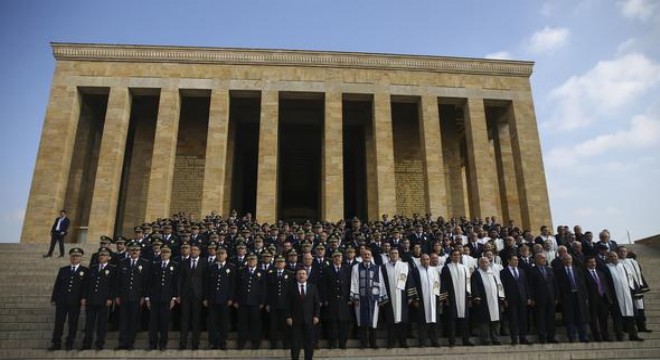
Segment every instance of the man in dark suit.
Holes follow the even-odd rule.
[[[285,313],[289,290],[294,281],[294,272],[286,269],[286,263],[284,257],[280,255],[275,259],[275,266],[268,271],[266,275],[266,310],[269,315],[270,335],[271,349],[277,349],[281,338],[283,341],[284,348],[290,348],[290,340],[286,323]]]
[[[265,277],[263,273],[257,269],[257,257],[253,253],[246,256],[247,262],[246,266],[240,269],[237,276],[236,291],[234,306],[238,311],[238,349],[243,350],[249,335],[254,350],[259,349],[261,344],[261,331],[262,325],[261,312],[265,303]]]
[[[233,304],[235,290],[236,266],[227,260],[228,256],[227,249],[221,246],[217,251],[216,260],[209,268],[207,282],[207,288],[205,304],[209,310],[209,344],[211,349],[219,349],[226,350],[227,346],[226,344],[229,328],[229,324],[230,308]]]
[[[102,350],[105,344],[106,329],[109,310],[112,304],[115,291],[116,281],[117,267],[109,263],[110,257],[110,251],[105,248],[101,248],[97,253],[98,263],[90,268],[89,275],[89,284],[82,299],[86,310],[85,333],[81,350],[91,349],[94,331],[96,331],[97,337],[95,344],[96,350]]]
[[[63,333],[64,323],[68,318],[68,334],[65,345],[65,350],[72,350],[75,339],[80,311],[88,281],[88,269],[80,264],[81,257],[84,253],[82,249],[78,248],[74,248],[69,251],[70,257],[70,264],[59,269],[53,289],[51,299],[51,303],[56,306],[55,325],[52,337],[52,343],[48,350],[61,350],[61,338]]]
[[[66,210],[62,209],[60,212],[60,216],[56,218],[51,228],[51,239],[49,249],[47,254],[43,255],[44,258],[51,257],[56,243],[59,245],[60,258],[64,256],[64,238],[67,234],[70,223]]]
[[[170,260],[172,251],[166,246],[160,249],[161,253],[161,259],[153,262],[151,268],[151,278],[148,297],[145,298],[147,306],[150,310],[149,333],[149,343],[148,350],[153,350],[157,347],[161,350],[165,350],[167,346],[171,311],[179,297],[179,283],[180,267],[178,263]],[[160,333],[160,340],[158,337]]]
[[[510,256],[508,266],[501,270],[500,275],[505,295],[505,304],[509,327],[512,345],[520,344],[530,344],[527,338],[527,306],[531,304],[531,300],[529,296],[528,281],[527,275],[524,270],[518,268],[518,264],[519,260],[517,256]]]
[[[191,257],[181,263],[180,287],[181,303],[181,327],[179,347],[180,350],[187,348],[188,332],[192,329],[192,349],[196,351],[199,347],[201,328],[201,316],[203,301],[206,297],[206,289],[205,282],[208,269],[208,263],[205,259],[201,258],[201,250],[198,244],[194,243],[191,246]]]
[[[557,281],[559,290],[559,297],[561,305],[563,321],[566,327],[569,342],[574,342],[578,335],[581,342],[588,342],[586,327],[588,320],[587,291],[585,283],[585,278],[580,268],[573,266],[572,255],[568,254],[563,257],[563,266],[555,269],[555,274]]]
[[[119,325],[119,339],[118,350],[132,350],[134,345],[135,339],[140,325],[141,309],[145,302],[144,298],[147,296],[149,287],[150,264],[147,260],[140,258],[140,254],[141,246],[132,241],[129,245],[130,257],[125,259],[120,262],[117,279],[115,303],[120,306]]]
[[[586,260],[586,285],[588,294],[590,317],[591,317],[590,326],[592,335],[595,341],[611,341],[608,330],[608,318],[613,301],[611,289],[608,285],[606,275],[596,268],[596,259],[592,256],[588,256]]]
[[[543,344],[548,343],[557,343],[555,336],[556,332],[555,325],[555,307],[557,303],[558,289],[554,271],[548,267],[546,256],[542,253],[535,254],[535,266],[530,268],[528,272],[529,276],[529,293],[531,301],[538,334],[539,342]]]
[[[324,284],[325,288],[323,302],[327,315],[328,329],[328,347],[331,349],[338,345],[340,349],[346,349],[348,330],[348,326],[353,316],[350,305],[351,266],[343,264],[343,256],[341,252],[335,251],[332,256],[332,264],[326,270],[327,276],[324,277]]]
[[[315,326],[319,323],[320,311],[320,298],[319,293],[315,285],[307,281],[307,272],[303,268],[296,270],[296,282],[289,293],[289,299],[287,303],[286,316],[286,320],[292,331],[292,336],[291,359],[297,360],[299,357],[301,346],[304,348],[304,359],[312,360],[314,351],[314,342]]]

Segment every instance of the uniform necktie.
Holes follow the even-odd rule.
[[[544,266],[541,266],[540,269],[544,279],[546,279],[547,275],[546,277],[546,270]]]
[[[132,259],[134,260],[131,260],[131,267],[135,267],[136,260]]]
[[[164,270],[166,267],[166,262],[162,262],[162,269]]]
[[[104,268],[104,265],[101,265],[99,268],[99,273],[102,273]]]
[[[197,265],[197,259],[193,259],[192,262],[192,269],[195,270]]]
[[[282,276],[282,271],[278,271],[278,278],[281,278]]]
[[[300,286],[300,294],[301,300],[304,300],[305,294],[304,286],[302,283]]]

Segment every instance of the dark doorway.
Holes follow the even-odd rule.
[[[230,101],[229,145],[231,148],[228,152],[228,164],[232,165],[227,170],[228,179],[231,179],[231,197],[230,208],[237,210],[238,214],[244,214],[248,212],[255,214],[256,206],[257,171],[259,139],[260,99],[256,93],[244,94],[231,94]]]
[[[344,218],[351,218],[355,216],[366,220],[368,216],[367,201],[366,145],[365,127],[371,127],[372,111],[372,105],[370,101],[359,101],[343,100],[343,157],[344,179]]]
[[[278,181],[278,217],[285,220],[314,219],[319,219],[321,212],[321,158],[324,111],[324,103],[322,98],[289,98],[285,96],[279,102]]]

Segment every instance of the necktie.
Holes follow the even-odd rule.
[[[166,267],[166,262],[162,262],[162,269],[164,270]]]
[[[548,278],[546,276],[546,270],[544,266],[541,266],[540,269],[543,277],[544,279]]]
[[[576,291],[576,284],[571,267],[570,267],[568,268],[567,268],[569,280],[570,281],[571,289],[572,291]]]
[[[304,286],[302,283],[300,286],[300,294],[301,300],[304,300],[305,294]]]
[[[136,260],[132,259],[131,262],[131,267],[135,267]]]
[[[592,270],[592,275],[598,287],[599,296],[600,295],[602,296],[604,292],[600,281],[598,276],[595,270]]]
[[[281,278],[282,276],[282,271],[278,271],[278,278]]]
[[[99,273],[102,273],[104,268],[104,267],[102,264],[99,268]]]
[[[196,269],[196,265],[197,259],[193,259],[192,262],[192,269],[194,270]]]
[[[520,279],[519,278],[519,274],[518,271],[516,267],[513,268],[514,272],[514,275],[516,280]]]
[[[340,269],[341,268],[337,266],[336,268],[336,272],[339,273]]]

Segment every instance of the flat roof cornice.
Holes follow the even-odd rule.
[[[53,42],[51,45],[55,59],[59,61],[85,61],[120,62],[204,64],[241,65],[263,65],[375,69],[487,75],[526,77],[531,76],[534,63],[529,61],[485,59],[438,56],[322,51],[253,49],[201,47],[134,45],[76,43],[61,43]]]

